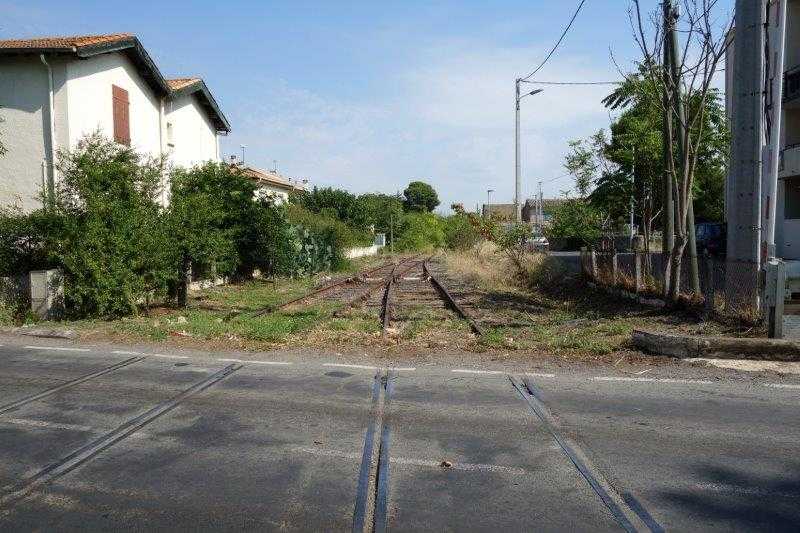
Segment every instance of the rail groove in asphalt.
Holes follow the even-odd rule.
[[[519,379],[509,375],[508,379],[534,414],[540,420],[573,465],[587,482],[622,528],[629,533],[641,531],[649,531],[653,533],[659,533],[663,530],[647,512],[639,505],[632,507],[624,498],[620,496],[599,470],[592,465],[585,453],[562,433],[556,421],[543,401],[538,389],[526,378]]]
[[[0,498],[0,512],[7,512],[12,506],[25,498],[35,489],[49,483],[71,471],[160,417],[175,409],[182,401],[212,386],[243,367],[243,365],[231,364],[192,386],[170,399],[133,418],[59,460],[47,466],[32,476],[22,480],[12,487],[9,492]]]
[[[100,370],[74,379],[19,400],[2,406],[0,406],[0,416],[25,405],[49,396],[92,379],[112,372],[145,359],[145,357],[133,357]]]
[[[394,387],[395,373],[384,369],[376,371],[372,391],[372,418],[365,435],[354,510],[352,532],[357,533],[386,532],[388,521],[389,471],[389,447],[391,430],[387,417],[389,404]]]

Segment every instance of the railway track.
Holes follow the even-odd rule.
[[[397,265],[394,261],[390,261],[373,268],[365,270],[354,276],[334,281],[317,288],[301,296],[275,306],[268,306],[260,309],[253,313],[254,318],[297,306],[298,307],[320,300],[351,300],[358,297],[367,285],[365,292],[371,293],[376,283],[383,284]],[[415,260],[419,255],[410,258],[402,259],[401,264],[405,261]]]
[[[430,258],[421,259],[419,254],[414,256],[400,259],[399,262],[387,262],[348,278],[329,283],[279,305],[260,309],[253,316],[261,316],[275,312],[301,307],[322,301],[329,301],[341,304],[333,314],[337,317],[346,316],[352,309],[364,306],[379,309],[379,318],[384,336],[388,334],[394,326],[401,322],[414,320],[410,315],[410,311],[418,308],[447,310],[454,313],[467,323],[472,331],[479,336],[483,334],[483,330],[466,306],[460,301],[447,286],[445,281],[435,273],[430,263]]]
[[[448,309],[456,314],[467,323],[472,331],[479,336],[483,334],[483,330],[469,311],[457,299],[440,278],[433,274],[429,259],[417,262],[398,272],[386,283],[381,301],[381,310],[380,314],[384,336],[388,333],[394,323],[402,320],[401,314],[404,308]]]

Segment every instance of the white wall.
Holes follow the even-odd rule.
[[[166,123],[170,125],[172,146],[168,148],[170,162],[176,166],[189,167],[209,161],[219,161],[216,129],[197,100],[194,94],[182,96],[166,103]],[[165,144],[169,140],[165,133]]]
[[[275,199],[275,203],[279,205],[287,201],[289,195],[288,191],[270,185],[260,184],[258,189],[256,191],[256,196],[262,198],[271,198]]]
[[[48,182],[51,149],[49,135],[49,96],[48,71],[38,56],[7,57],[0,59],[0,117],[5,121],[0,124],[0,139],[8,151],[0,159],[0,206],[17,206],[28,212],[41,206],[40,196]],[[56,149],[66,142],[67,116],[57,105],[66,99],[65,68],[63,61],[49,60],[53,72],[56,131]]]
[[[74,148],[82,137],[99,129],[107,137],[113,140],[112,84],[128,91],[130,104],[129,108],[131,147],[141,152],[160,157],[161,147],[159,118],[160,110],[160,100],[149,85],[145,83],[128,58],[121,53],[109,53],[82,60],[72,60],[67,65],[67,75],[69,127],[69,137],[70,149]]]

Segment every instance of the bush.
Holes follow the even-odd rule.
[[[403,217],[398,234],[395,235],[395,248],[399,251],[420,251],[443,247],[446,243],[444,225],[439,217],[431,213],[409,213]]]
[[[65,305],[75,315],[118,316],[135,312],[142,302],[166,294],[169,282],[173,277],[173,252],[167,232],[161,221],[161,210],[155,199],[159,196],[163,169],[162,161],[142,157],[132,149],[112,142],[96,134],[81,141],[74,153],[62,153],[59,163],[60,178],[55,197],[49,205],[31,217],[51,220],[42,239],[48,259],[65,271]]]
[[[580,199],[569,199],[554,208],[553,216],[550,227],[546,231],[547,238],[552,241],[560,240],[579,243],[581,245],[590,244],[600,238],[602,226],[600,216],[594,208],[585,201]]]
[[[474,247],[480,239],[480,235],[477,229],[471,222],[468,216],[462,213],[458,213],[442,219],[444,226],[445,238],[446,246],[451,249],[458,250],[466,250]]]

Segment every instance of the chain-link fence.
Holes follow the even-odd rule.
[[[698,258],[699,288],[693,287],[690,261],[687,255],[681,262],[680,289],[680,299],[687,305],[703,309],[707,313],[752,323],[758,322],[763,316],[757,300],[760,275],[752,263],[731,261],[706,255]],[[599,284],[609,288],[619,289],[653,298],[663,298],[665,293],[668,257],[661,253],[631,252],[620,253],[614,250],[592,250],[584,249],[581,253],[581,268],[584,275]]]

